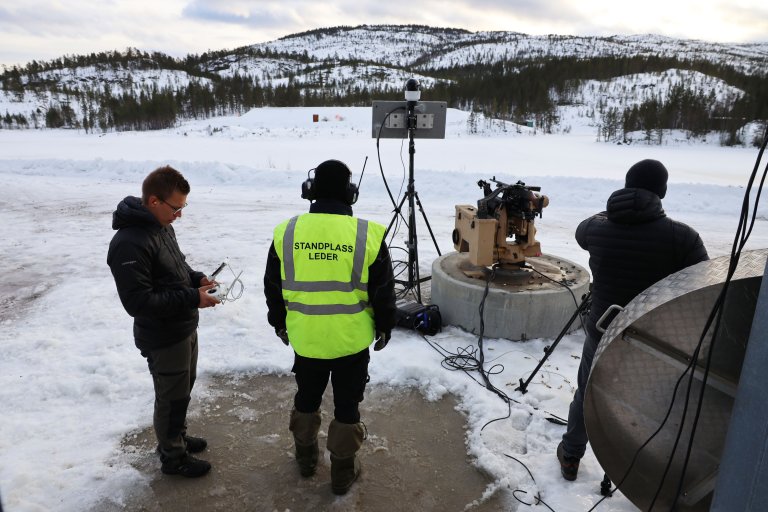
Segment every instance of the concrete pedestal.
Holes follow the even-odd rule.
[[[588,271],[575,263],[553,255],[544,255],[537,257],[528,258],[526,267],[498,268],[490,284],[484,306],[484,337],[517,340],[544,338],[555,338],[570,319],[588,290],[590,278]],[[491,271],[485,267],[476,267],[470,264],[467,253],[453,252],[440,257],[433,262],[431,284],[431,303],[438,305],[444,325],[456,325],[476,334],[480,332],[480,307]],[[569,332],[582,327],[577,318],[571,326]]]

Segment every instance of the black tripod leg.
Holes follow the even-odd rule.
[[[419,278],[417,244],[415,238],[415,219],[413,202],[414,194],[412,191],[412,185],[409,185],[408,191],[403,196],[396,208],[384,236],[386,238],[389,234],[398,217],[402,219],[408,227],[409,232],[407,246],[408,258],[407,267],[408,273],[407,280],[405,281],[395,279],[395,283],[403,285],[405,293],[406,292],[415,290],[416,298],[419,303],[422,303],[419,282]],[[402,208],[407,200],[409,204],[409,214],[407,220],[402,213]]]
[[[389,232],[394,224],[398,217],[403,217],[401,212],[403,204],[404,204],[407,198],[407,195],[404,195],[400,202],[395,209],[393,216],[388,226],[384,236],[385,238],[388,236]]]
[[[544,349],[545,355],[530,375],[528,379],[523,383],[523,378],[519,379],[520,385],[514,390],[526,394],[528,386],[538,371],[544,364],[569,329],[572,324],[581,313],[589,306],[591,293],[589,291],[584,297],[581,303],[568,322],[559,334],[551,346]]]
[[[434,234],[430,225],[427,217],[425,213],[417,192],[414,192],[415,199],[426,225],[437,252],[438,256],[441,256],[441,252],[440,250]]]

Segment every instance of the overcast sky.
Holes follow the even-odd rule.
[[[723,42],[768,42],[768,3],[764,0],[650,0],[635,2],[592,0],[337,0],[331,2],[315,0],[0,0],[0,65],[25,64],[32,60],[46,60],[67,54],[78,54],[135,47],[145,50],[156,50],[178,57],[191,53],[234,48],[316,28],[344,25],[377,24],[414,24],[479,30],[510,30],[534,35],[549,34],[576,35],[621,35],[651,33],[674,37]]]

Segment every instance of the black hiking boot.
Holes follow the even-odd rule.
[[[182,436],[186,444],[186,449],[188,453],[197,453],[201,452],[205,450],[207,446],[207,442],[204,438],[189,436],[185,434]]]
[[[209,462],[199,459],[187,454],[180,458],[163,460],[161,468],[162,473],[171,475],[175,474],[190,478],[194,478],[203,476],[209,472],[211,468],[211,464]]]
[[[574,481],[577,477],[580,459],[576,457],[567,456],[564,451],[563,444],[561,441],[557,448],[557,457],[560,463],[562,477],[569,481]]]

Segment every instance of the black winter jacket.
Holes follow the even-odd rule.
[[[576,240],[581,247],[590,253],[589,264],[593,278],[592,303],[586,328],[591,336],[598,340],[602,335],[594,326],[607,308],[614,304],[625,306],[638,294],[653,284],[669,275],[696,263],[710,259],[699,235],[693,228],[667,217],[658,196],[647,190],[636,188],[624,188],[614,192],[607,201],[607,210],[582,221],[576,231]],[[603,328],[610,322],[604,321]]]
[[[172,225],[162,226],[137,197],[129,196],[119,203],[113,215],[112,227],[117,231],[110,244],[107,257],[107,262],[114,277],[119,297],[127,313],[134,318],[134,336],[136,346],[141,350],[158,348],[171,345],[184,339],[193,333],[198,325],[199,285],[205,274],[191,270],[179,248]]]
[[[369,267],[369,276],[368,287],[369,301],[374,312],[375,331],[390,333],[396,322],[396,300],[394,290],[394,277],[388,249],[383,240],[376,258]],[[277,330],[284,328],[286,321],[286,309],[282,295],[281,262],[272,243],[269,249],[264,279],[264,290],[268,311],[268,322]],[[352,215],[352,208],[341,202],[333,200],[318,200],[310,205],[310,213],[324,213],[344,215]]]

